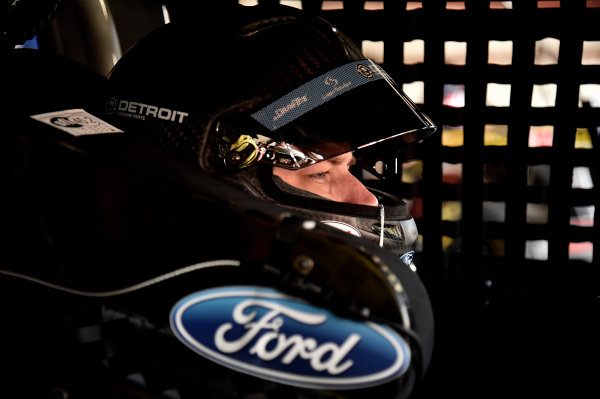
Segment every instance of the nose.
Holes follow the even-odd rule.
[[[343,193],[341,201],[344,202],[363,205],[374,206],[378,206],[378,199],[354,176],[349,171],[346,177],[347,178],[338,180],[339,187],[338,188],[338,192]]]

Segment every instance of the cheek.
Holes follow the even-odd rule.
[[[289,184],[293,181],[295,176],[294,172],[290,171],[289,170],[277,167],[273,167],[273,174],[274,176],[278,176],[280,178],[285,182]]]

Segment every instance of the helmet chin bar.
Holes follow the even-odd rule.
[[[289,185],[280,178],[272,175],[272,169],[264,164],[259,171],[260,186],[264,190],[265,194],[282,205],[331,227],[365,238],[372,242],[383,243],[383,247],[402,259],[402,261],[414,270],[416,266],[411,262],[418,236],[416,224],[408,211],[407,205],[404,201],[384,192],[369,188],[378,199],[380,207],[344,203],[327,199]],[[383,208],[384,220],[382,221],[381,214]]]

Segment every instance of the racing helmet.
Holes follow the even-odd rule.
[[[107,114],[129,132],[137,133],[222,181],[239,187],[257,197],[276,202],[304,215],[353,234],[375,240],[410,264],[417,237],[416,225],[403,201],[393,195],[377,190],[377,180],[393,174],[397,167],[390,163],[402,147],[422,140],[434,132],[437,127],[402,91],[389,75],[374,60],[366,59],[356,45],[334,26],[322,19],[291,7],[258,5],[251,7],[239,6],[238,11],[206,16],[192,23],[182,20],[173,21],[147,36],[126,53],[108,75],[115,95],[107,100]],[[351,151],[356,160],[354,173],[377,198],[379,206],[371,206],[333,201],[291,186],[273,174],[273,167],[297,170]]]

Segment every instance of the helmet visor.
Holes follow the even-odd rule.
[[[384,146],[391,144],[398,147],[422,140],[436,130],[436,126],[397,86],[381,67],[371,60],[360,60],[343,65],[310,81],[281,97],[252,115],[267,131],[268,136],[257,142],[262,152],[260,160],[289,169],[298,169],[349,151],[355,151],[386,142]]]

